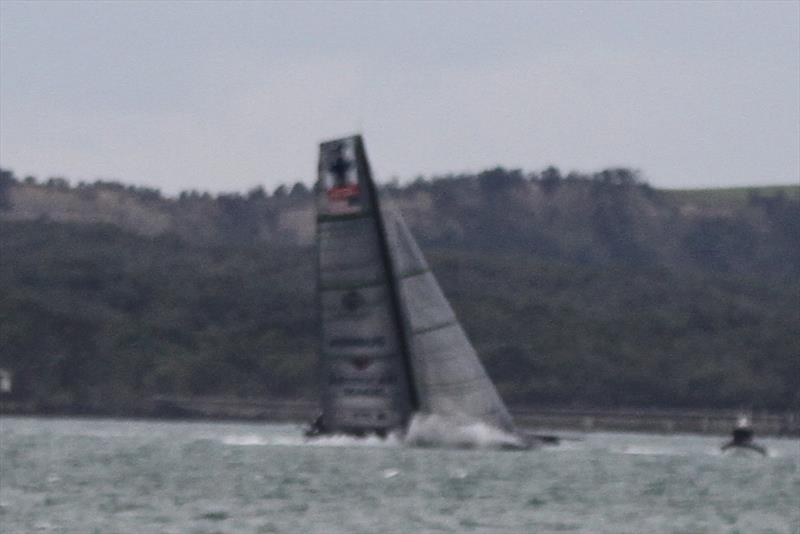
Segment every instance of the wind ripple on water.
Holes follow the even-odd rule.
[[[275,532],[321,534],[372,532],[577,532],[581,533],[764,532],[794,534],[800,518],[796,500],[800,490],[800,443],[796,440],[764,439],[773,458],[727,457],[716,452],[724,438],[633,434],[588,434],[557,447],[524,452],[501,452],[489,449],[458,450],[406,448],[396,439],[385,441],[332,437],[307,442],[298,426],[282,425],[183,423],[0,418],[0,467],[0,531],[11,534],[44,531],[72,533],[103,532],[128,533],[151,532]]]

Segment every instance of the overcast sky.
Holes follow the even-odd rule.
[[[314,181],[318,141],[360,130],[379,179],[480,170],[497,165],[534,171],[552,163],[566,170],[596,170],[616,164],[638,168],[658,188],[798,183],[800,179],[800,2],[736,2],[386,3],[137,2],[0,2],[0,7],[0,165],[22,175],[64,175],[75,180],[114,179],[175,192],[185,189],[240,192],[260,184],[272,190],[280,182]]]

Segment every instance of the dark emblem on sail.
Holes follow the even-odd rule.
[[[354,162],[348,158],[345,153],[346,143],[336,143],[328,149],[329,151],[327,158],[326,170],[332,178],[332,183],[327,191],[328,200],[341,202],[347,206],[357,206],[359,202],[359,194],[360,190],[357,182],[352,181],[350,172],[353,166]]]
[[[342,306],[349,312],[354,312],[360,308],[364,303],[364,299],[361,294],[354,290],[351,290],[343,295],[341,301]]]
[[[344,143],[338,143],[332,147],[332,161],[328,168],[329,172],[334,176],[334,188],[342,188],[347,186],[347,172],[352,164],[343,157]]]
[[[360,371],[364,370],[369,367],[372,363],[372,358],[365,356],[357,356],[350,359],[353,366]]]

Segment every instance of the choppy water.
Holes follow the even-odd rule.
[[[590,533],[800,533],[800,440],[763,439],[771,457],[723,456],[717,451],[722,438],[633,434],[587,434],[558,447],[522,452],[413,449],[392,441],[359,443],[346,439],[328,439],[313,445],[303,443],[299,427],[273,425],[9,418],[0,418],[0,532],[133,533],[354,533],[430,533],[438,532],[523,533],[573,532]]]

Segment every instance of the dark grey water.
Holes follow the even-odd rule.
[[[344,439],[305,445],[296,426],[93,420],[0,418],[0,532],[133,533],[338,533],[429,533],[442,532],[517,533],[579,532],[584,533],[800,533],[800,441],[765,439],[771,457],[723,456],[717,451],[722,438],[633,434],[589,434],[559,447],[523,452],[443,450],[406,448],[396,443],[359,443]]]

